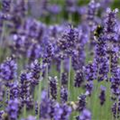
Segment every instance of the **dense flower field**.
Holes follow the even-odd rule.
[[[0,120],[120,120],[120,28],[119,9],[111,7],[114,4],[112,0],[45,0],[1,0],[0,3]]]

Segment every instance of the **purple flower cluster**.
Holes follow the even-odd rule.
[[[20,119],[23,120],[36,120],[36,117],[32,116],[29,116],[29,117],[25,119]]]
[[[76,120],[91,120],[91,112],[89,110],[85,109],[84,109],[81,115],[76,117]]]
[[[0,94],[0,120],[19,120],[17,119],[26,120],[73,120],[77,114],[76,120],[87,120],[98,119],[99,117],[96,111],[100,108],[96,108],[99,100],[100,104],[101,119],[108,119],[105,115],[107,111],[101,112],[104,108],[108,110],[111,107],[112,114],[115,119],[120,119],[120,68],[119,64],[120,52],[120,29],[119,31],[120,24],[118,16],[117,18],[118,9],[113,10],[104,7],[111,5],[111,0],[97,1],[92,0],[86,5],[81,5],[85,3],[78,0],[52,1],[46,0],[1,0],[0,21]],[[107,101],[110,96],[113,103]],[[99,90],[99,86],[101,86]]]
[[[53,100],[49,98],[47,98],[47,94],[44,90],[42,93],[42,99],[40,107],[40,116],[41,120],[47,119],[62,120],[60,119],[67,120],[68,120],[70,115],[72,111],[71,107],[66,104],[67,103],[61,104],[60,104],[57,102],[56,102]]]
[[[106,101],[106,97],[105,94],[106,88],[103,86],[101,86],[100,89],[101,89],[99,97],[100,101],[100,104],[103,105],[104,105],[105,101]]]
[[[16,61],[12,58],[6,58],[8,59],[4,61],[0,66],[0,79],[4,81],[4,83],[8,86],[10,86],[12,82],[16,79],[17,75],[17,65]]]
[[[78,98],[79,102],[78,104],[78,108],[79,112],[83,111],[86,107],[86,95],[82,94],[84,95],[80,95]]]
[[[62,86],[61,89],[61,94],[60,92],[61,96],[60,94],[61,102],[64,103],[68,101],[68,89],[67,88]]]
[[[82,71],[81,70],[77,70],[79,71],[76,71],[75,80],[75,84],[74,82],[75,87],[80,87],[81,85],[84,81],[84,76]]]
[[[49,80],[50,92],[53,99],[57,99],[57,79],[58,78],[54,77],[55,78],[49,77]]]
[[[72,54],[74,50],[75,46],[79,40],[78,37],[78,31],[76,29],[72,28],[72,27],[71,25],[69,29],[66,30],[68,31],[64,31],[66,32],[62,35],[62,37],[58,42],[58,46],[61,51],[63,51],[63,53],[68,54]]]
[[[20,110],[20,103],[18,99],[13,99],[15,100],[10,100],[8,103],[8,107],[7,105],[6,110],[7,114],[9,114],[9,119],[12,120],[17,120]]]
[[[89,94],[90,96],[93,90],[94,85],[93,87],[93,82],[97,77],[97,68],[96,70],[97,67],[95,63],[88,63],[90,64],[86,65],[84,69],[85,73],[85,78],[87,81],[85,86],[86,90],[86,92],[90,93]]]
[[[67,106],[69,105],[64,104],[62,105],[56,104],[55,108],[55,112],[54,119],[57,120],[62,120],[60,119],[65,120],[69,120],[70,115],[72,111],[71,107]]]

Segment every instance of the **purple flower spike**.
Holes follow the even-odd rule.
[[[83,72],[82,70],[77,70],[79,71],[76,71],[75,79],[74,82],[75,80],[74,85],[76,87],[80,87],[84,81],[84,77]]]
[[[25,119],[20,119],[23,120],[37,120],[36,117],[32,116],[30,116]]]
[[[100,86],[101,91],[99,97],[101,106],[102,104],[103,106],[106,100],[105,91],[106,91],[106,87],[102,86]]]
[[[67,86],[68,80],[68,76],[67,72],[63,72],[62,75],[61,79],[61,83],[63,86]]]
[[[2,0],[2,11],[5,12],[10,12],[11,6],[11,1],[13,0]]]
[[[60,94],[61,98],[61,102],[63,103],[67,102],[68,98],[68,92],[67,88],[62,86],[61,89],[61,96]]]
[[[84,110],[86,107],[86,95],[82,94],[84,95],[80,95],[78,98],[79,102],[78,107],[78,111],[80,111],[80,112]]]
[[[49,81],[50,91],[51,96],[53,99],[57,99],[57,77],[51,78],[53,77],[49,77]]]
[[[14,81],[15,78],[16,80],[17,74],[17,65],[16,61],[12,58],[6,58],[8,59],[4,61],[0,66],[0,79],[2,79],[8,87],[9,86],[11,85],[11,83],[9,82]]]
[[[6,112],[8,113],[10,120],[17,120],[18,116],[20,111],[19,112],[20,108],[20,103],[18,99],[13,99],[15,100],[11,100],[8,102],[8,106],[6,108]]]
[[[91,113],[89,110],[85,109],[84,109],[81,114],[81,115],[76,117],[76,120],[92,120]]]

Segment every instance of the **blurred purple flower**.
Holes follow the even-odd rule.
[[[89,110],[85,109],[84,109],[81,114],[81,115],[76,118],[76,120],[92,120],[91,113]]]
[[[10,120],[17,120],[18,118],[18,117],[20,110],[20,103],[18,99],[13,99],[15,100],[9,100],[8,105],[6,108],[6,112],[7,112],[9,116],[8,116]]]
[[[16,79],[17,75],[17,64],[14,58],[7,58],[0,66],[0,78],[4,81],[7,86],[9,86],[11,84],[10,81],[14,81]]]
[[[61,89],[60,98],[62,103],[66,103],[68,99],[68,91],[67,87],[63,87],[62,85]]]
[[[104,105],[104,104],[106,100],[106,94],[105,96],[106,88],[103,86],[101,86],[100,89],[101,89],[99,97],[100,101],[100,104],[103,105]]]
[[[50,92],[52,99],[57,99],[57,80],[58,82],[57,77],[53,77],[55,78],[52,77],[49,77],[49,82]]]

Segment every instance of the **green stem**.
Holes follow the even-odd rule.
[[[65,61],[61,60],[60,69],[60,74],[59,85],[58,90],[59,88],[58,92],[59,90],[58,95],[58,101],[61,102],[60,99],[61,90],[61,86],[62,74],[64,71],[64,66],[63,68],[64,64],[63,66],[64,62]]]
[[[5,49],[3,45],[3,40],[6,32],[5,31],[5,25],[6,27],[5,20],[3,23],[1,36],[0,41],[0,46],[2,49],[2,51],[6,50]],[[0,58],[1,57],[0,61],[2,61],[4,57],[5,54],[3,54],[4,52],[1,52]]]
[[[48,64],[46,67],[46,71],[45,80],[45,85],[48,92]]]
[[[61,60],[60,71],[60,87],[61,85],[62,74],[64,71],[64,62],[65,61]]]
[[[73,14],[69,13],[69,23],[72,24],[72,15]]]
[[[39,118],[40,114],[40,107],[41,99],[41,95],[42,83],[42,74],[43,72],[41,70],[40,75],[40,79],[38,87],[38,111],[37,120],[41,119]],[[43,62],[41,59],[40,63],[41,61],[41,65],[42,67],[42,62]]]
[[[104,119],[102,118],[103,112],[102,110],[104,109],[102,109],[103,107],[104,106],[100,106],[100,120]]]
[[[68,100],[70,100],[70,95],[71,89],[70,91],[71,81],[71,67],[72,61],[72,57],[70,55],[69,60],[69,67],[68,80],[68,89],[69,93],[68,96]]]
[[[120,120],[117,118],[118,114],[118,99],[117,97],[116,106],[117,104],[116,111],[116,120]]]
[[[26,110],[26,104],[24,104],[23,110],[23,114],[24,118],[28,117],[25,115],[27,115]]]
[[[94,103],[97,103],[98,94],[98,82],[96,80],[97,83],[93,83],[95,84],[94,87],[95,85],[94,94]],[[96,114],[97,114],[96,108],[96,104],[93,104],[93,118],[95,115]],[[101,112],[101,111],[100,110],[100,112]],[[94,119],[95,119],[96,118],[94,118]]]
[[[5,25],[6,27],[5,22],[3,22],[2,31],[1,35],[0,44],[2,46],[4,36],[5,32]]]
[[[38,97],[38,111],[37,120],[41,119],[39,118],[40,114],[40,109],[41,97],[41,82],[43,81],[40,81],[39,84]]]

